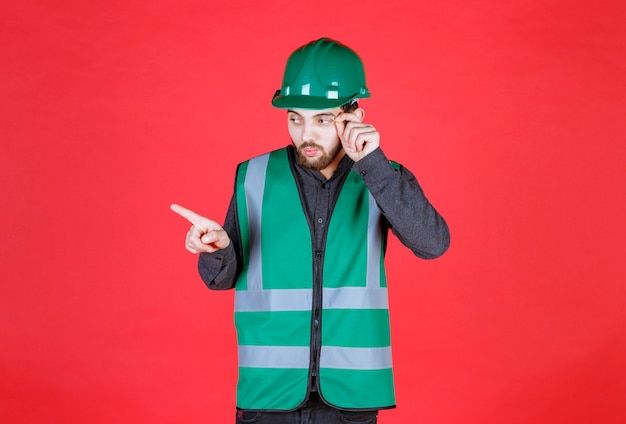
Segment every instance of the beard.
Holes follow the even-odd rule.
[[[297,159],[299,165],[306,169],[320,171],[329,166],[335,159],[342,149],[340,142],[328,153],[322,146],[312,142],[306,142],[297,148]],[[307,157],[301,150],[305,148],[314,148],[321,152],[321,156],[314,158]]]

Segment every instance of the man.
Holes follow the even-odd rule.
[[[325,37],[298,48],[288,59],[282,86],[271,101],[275,107],[287,109],[287,125],[292,145],[244,162],[237,169],[235,191],[223,226],[176,204],[171,208],[193,224],[186,237],[186,249],[199,254],[199,274],[210,289],[235,289],[235,322],[238,339],[239,378],[237,388],[237,423],[376,423],[378,410],[395,406],[391,357],[386,279],[383,260],[388,228],[420,258],[431,259],[442,255],[449,246],[449,230],[444,220],[429,203],[414,176],[407,169],[387,159],[380,147],[380,133],[370,124],[364,122],[365,113],[356,99],[370,97],[361,60],[352,49]]]

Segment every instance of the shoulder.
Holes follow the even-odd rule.
[[[239,166],[252,162],[267,161],[270,156],[277,156],[286,155],[289,148],[289,146],[277,149],[264,153],[255,156],[245,161],[240,163]]]
[[[236,180],[241,181],[250,175],[254,178],[264,178],[265,175],[272,170],[282,169],[290,163],[289,146],[255,156],[245,161],[238,164],[236,171]]]

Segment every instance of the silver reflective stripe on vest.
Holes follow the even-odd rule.
[[[238,346],[238,361],[240,367],[265,368],[309,368],[310,351],[308,346],[301,347],[299,346],[259,346],[246,345],[242,346]]]
[[[392,368],[392,362],[391,347],[365,348],[354,348],[331,346],[322,346],[320,357],[320,368],[327,368],[348,369],[359,370],[366,370],[385,369]]]
[[[249,242],[250,248],[249,253],[248,276],[248,289],[253,290],[262,290],[262,272],[261,231],[262,205],[265,183],[266,170],[269,159],[269,154],[265,154],[249,161],[244,184],[246,200],[249,231]]]
[[[327,368],[361,370],[387,369],[392,367],[392,356],[390,347],[369,348],[353,348],[330,346],[322,346],[320,357],[320,368]],[[266,368],[309,368],[309,347],[279,346],[247,346],[238,346],[239,366],[243,367]]]
[[[277,289],[275,290],[241,290],[236,293],[235,302],[235,312],[252,312],[275,311],[309,311],[312,307],[312,289]]]
[[[367,268],[366,285],[368,288],[379,287],[381,286],[380,280],[381,252],[382,247],[381,246],[382,238],[380,228],[381,213],[372,195],[368,193],[369,201],[368,232],[368,257]]]
[[[388,306],[388,297],[387,288],[383,288],[377,287],[373,288],[351,287],[345,287],[341,288],[323,288],[323,307],[330,309],[386,309]]]
[[[276,289],[274,290],[259,290],[255,291],[243,290],[237,292],[235,298],[235,312],[258,312],[281,311],[309,311],[312,307],[312,289]],[[344,288],[323,288],[323,307],[330,309],[386,309],[388,305],[388,293],[386,288],[342,287]]]

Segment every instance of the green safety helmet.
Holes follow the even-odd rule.
[[[272,105],[278,108],[326,109],[341,106],[356,98],[369,98],[370,94],[366,86],[363,63],[357,54],[350,48],[334,40],[327,38],[323,38],[311,42],[295,50],[288,59],[283,78],[282,88],[276,91],[272,100]]]

